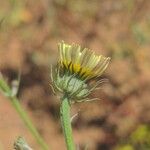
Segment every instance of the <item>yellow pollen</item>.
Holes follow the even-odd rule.
[[[76,64],[71,63],[73,62],[69,62],[65,60],[63,61],[61,61],[61,65],[67,69],[73,74],[77,74],[82,78],[91,77],[89,78],[96,76],[96,74],[92,72],[92,70],[86,67],[82,67],[81,65],[76,63]]]

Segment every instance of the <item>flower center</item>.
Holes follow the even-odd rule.
[[[87,77],[91,78],[91,77],[95,76],[95,75],[90,68],[84,67],[83,67],[78,63],[79,64],[75,63],[74,64],[71,60],[70,62],[65,60],[66,61],[62,61],[61,63],[62,67],[64,67],[68,70],[73,74],[78,74],[80,78],[81,77],[83,79]]]

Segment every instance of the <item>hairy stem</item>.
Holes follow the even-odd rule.
[[[63,132],[64,135],[67,148],[67,150],[75,150],[75,145],[73,140],[72,129],[71,125],[70,112],[70,105],[69,100],[65,95],[62,99],[62,101],[60,109],[60,113],[61,121]]]
[[[18,99],[17,99],[16,95],[17,94],[13,95],[12,90],[7,83],[3,78],[1,74],[0,75],[0,92],[1,92],[6,96],[8,97],[13,106],[16,110],[17,111],[21,118],[24,122],[26,126],[36,140],[39,144],[41,146],[41,150],[47,150],[49,149],[47,145],[36,129],[29,117],[28,115],[20,104]]]
[[[47,150],[49,149],[47,145],[43,139],[39,134],[35,127],[34,126],[32,122],[25,111],[24,110],[20,104],[17,98],[15,97],[10,97],[11,101],[12,104],[20,116],[24,122],[26,126],[34,137],[35,137],[36,141],[38,142],[41,147],[41,150]]]

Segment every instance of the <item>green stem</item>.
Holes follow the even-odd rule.
[[[15,97],[10,97],[12,104],[22,119],[29,130],[35,138],[37,142],[38,142],[41,147],[41,150],[48,150],[48,146],[47,145],[40,135],[39,134],[38,132],[32,123],[32,122],[25,111],[24,110],[20,104],[17,98]]]
[[[67,150],[75,150],[75,145],[73,141],[72,129],[71,125],[70,112],[70,105],[69,100],[68,98],[64,96],[62,99],[62,101],[60,109],[61,122],[64,135],[67,148]]]
[[[48,150],[48,146],[47,145],[36,129],[33,124],[26,112],[25,112],[23,108],[20,104],[18,99],[16,98],[17,97],[12,95],[12,90],[8,85],[7,83],[0,74],[0,92],[1,92],[7,96],[10,100],[10,101],[20,116],[24,122],[26,126],[36,140],[39,144],[41,146],[41,150]]]

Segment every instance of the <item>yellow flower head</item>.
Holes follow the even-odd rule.
[[[86,48],[82,48],[78,45],[74,44],[70,45],[63,42],[62,42],[58,44],[59,48],[60,56],[58,63],[56,67],[52,68],[51,72],[52,86],[54,92],[58,91],[62,93],[63,95],[67,95],[71,100],[71,102],[80,102],[86,99],[87,101],[87,97],[101,82],[101,80],[97,81],[93,84],[92,85],[89,81],[98,77],[101,76],[107,67],[109,63],[110,59],[109,57],[105,57],[101,55],[99,56],[95,55],[95,53],[90,50]]]
[[[81,79],[89,79],[101,76],[103,72],[104,72],[107,67],[109,63],[110,59],[109,57],[105,57],[101,55],[100,56],[94,55],[96,54],[92,51],[86,48],[82,49],[79,45],[73,44],[72,45],[66,44],[63,42],[59,43],[60,60],[59,64],[60,62],[61,67],[73,74],[77,74]]]

